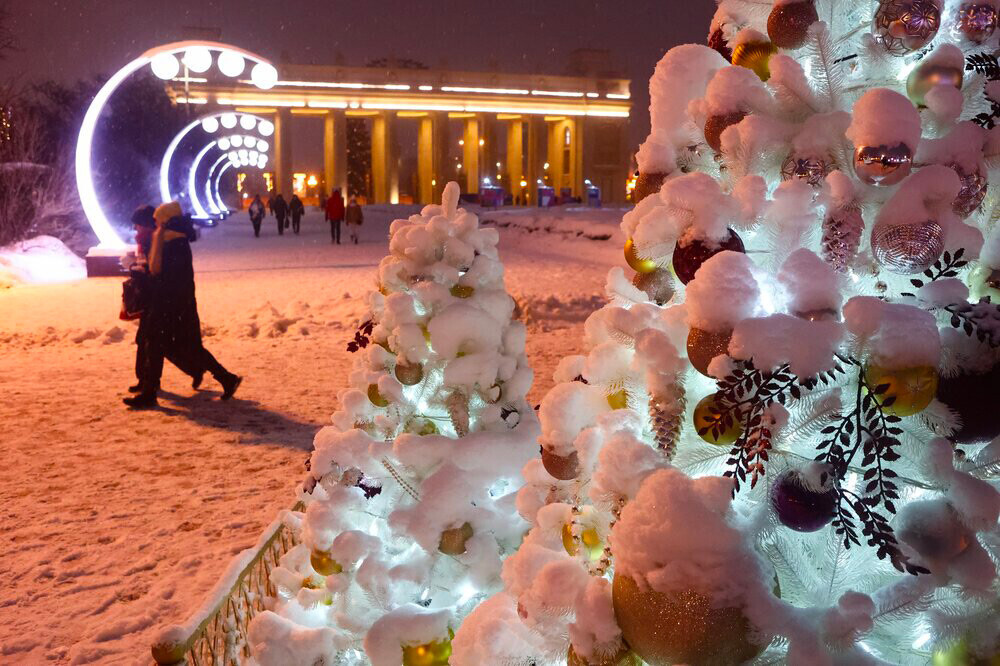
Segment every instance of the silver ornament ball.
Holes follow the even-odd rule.
[[[907,275],[921,272],[933,265],[944,250],[943,231],[939,223],[933,220],[928,220],[920,223],[895,225],[878,224],[872,229],[871,238],[872,254],[881,266],[892,273]]]
[[[939,3],[934,0],[881,0],[873,18],[872,31],[877,42],[883,46],[890,55],[903,56],[911,52],[922,48],[932,41],[939,28],[941,20]]]
[[[960,217],[965,219],[980,207],[986,195],[988,183],[987,178],[977,169],[967,172],[957,164],[950,164],[949,166],[958,174],[961,184],[961,188],[953,203],[953,211]]]
[[[872,146],[859,146],[855,149],[854,160],[854,168],[858,178],[868,185],[886,186],[895,185],[901,181],[909,174],[912,164],[912,151],[906,144],[901,143],[891,146],[884,145]]]
[[[804,158],[789,155],[784,161],[781,167],[782,180],[800,179],[815,187],[819,186],[829,172],[830,168],[828,160],[811,157]]]

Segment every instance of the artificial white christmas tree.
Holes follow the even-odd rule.
[[[608,275],[609,303],[587,321],[588,355],[564,359],[540,410],[542,456],[526,465],[517,507],[533,529],[503,567],[505,590],[475,609],[456,633],[452,664],[809,664],[986,664],[1000,657],[1000,598],[996,572],[1000,551],[1000,412],[995,407],[1000,369],[1000,231],[995,227],[996,194],[989,185],[1000,155],[1000,70],[995,59],[997,7],[993,2],[777,0],[772,4],[722,0],[706,46],[679,45],[664,56],[650,81],[652,133],[639,150],[639,204],[622,219],[632,284],[620,267]]]
[[[524,399],[533,379],[525,357],[525,327],[513,319],[514,303],[504,287],[496,229],[480,228],[476,216],[458,207],[459,187],[451,182],[444,189],[442,205],[425,206],[420,215],[391,223],[390,254],[379,264],[378,289],[370,294],[371,315],[348,348],[359,354],[331,424],[318,433],[301,497],[307,509],[287,517],[303,542],[287,553],[271,575],[279,596],[269,602],[273,609],[255,618],[248,633],[256,661],[262,665],[371,663],[379,666],[447,664],[451,637],[463,618],[481,599],[500,588],[500,560],[518,546],[526,526],[515,510],[515,494],[521,484],[520,469],[537,452],[538,418]]]

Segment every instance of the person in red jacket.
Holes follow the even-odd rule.
[[[340,239],[341,223],[344,217],[345,209],[344,201],[339,188],[334,188],[329,199],[328,199],[325,211],[325,218],[330,222],[331,228],[331,238],[333,243],[340,244]]]

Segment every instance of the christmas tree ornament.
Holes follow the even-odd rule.
[[[885,186],[895,185],[903,180],[910,172],[912,165],[912,151],[906,144],[901,143],[890,146],[885,145],[871,146],[857,146],[854,155],[854,165],[855,173],[861,181],[868,185]]]
[[[662,172],[658,172],[646,173],[640,172],[635,184],[633,191],[633,201],[636,205],[648,196],[658,193],[659,190],[667,174]]]
[[[608,404],[613,410],[622,409],[628,409],[628,392],[623,388],[610,393],[607,397]]]
[[[377,384],[370,384],[367,391],[367,395],[371,403],[378,407],[386,407],[389,403],[389,401],[381,395]]]
[[[440,433],[436,425],[431,419],[420,417],[416,417],[409,420],[404,428],[405,432],[421,436],[435,435]]]
[[[688,359],[692,366],[702,375],[709,376],[708,368],[710,363],[716,356],[728,354],[728,349],[732,336],[732,331],[714,332],[696,328],[691,328],[688,335],[686,346]]]
[[[725,38],[722,26],[718,26],[710,32],[707,41],[707,46],[718,52],[728,62],[732,63],[732,50],[729,48]]]
[[[745,252],[744,244],[735,231],[729,228],[727,238],[720,243],[714,243],[697,240],[693,240],[688,242],[678,241],[674,249],[672,257],[672,264],[678,279],[684,284],[689,283],[703,263],[716,254],[725,251]]]
[[[679,380],[664,388],[661,393],[651,396],[649,403],[649,410],[650,422],[656,447],[668,462],[673,458],[683,427],[683,417],[686,407],[686,398],[684,386]]]
[[[864,380],[871,391],[882,385],[887,385],[887,390],[874,395],[876,399],[882,406],[883,411],[901,417],[911,416],[925,409],[935,397],[939,380],[937,369],[929,366],[919,366],[896,369],[889,369],[870,363],[865,370]],[[895,399],[890,405],[884,405],[889,398]]]
[[[949,439],[958,444],[971,444],[991,441],[1000,435],[1000,410],[996,409],[997,396],[1000,396],[1000,365],[996,365],[987,371],[979,373],[965,371],[951,377],[943,377],[939,379],[936,398],[957,414],[961,423],[953,434],[949,434]]]
[[[673,276],[668,268],[658,268],[650,273],[638,273],[633,277],[632,284],[637,288],[646,293],[649,299],[658,305],[662,306],[668,303],[675,293]]]
[[[693,590],[683,590],[667,594],[658,592],[651,588],[641,589],[633,579],[617,573],[612,582],[613,605],[617,622],[627,645],[647,663],[653,666],[684,664],[691,666],[713,666],[723,664],[739,664],[751,660],[761,652],[764,646],[753,643],[751,624],[743,609],[735,607],[718,607],[707,597]]]
[[[765,83],[770,77],[769,63],[771,56],[777,53],[777,47],[769,41],[749,41],[738,44],[733,50],[732,64],[750,69]]]
[[[973,651],[968,640],[963,638],[952,645],[934,650],[930,666],[1000,666],[1000,648],[991,655],[982,655]]]
[[[330,553],[317,550],[313,550],[310,555],[310,562],[313,569],[319,574],[323,576],[328,576],[342,573],[343,569],[339,563],[330,556]]]
[[[450,288],[451,295],[457,298],[466,299],[471,297],[475,292],[474,287],[466,285],[456,284]]]
[[[739,418],[733,415],[728,425],[723,422],[719,422],[720,415],[725,411],[719,402],[718,394],[710,394],[699,401],[693,412],[693,421],[696,432],[705,441],[716,446],[728,446],[734,443],[742,434],[743,426]]]
[[[642,659],[630,649],[626,645],[622,645],[618,651],[613,654],[585,659],[577,654],[572,645],[570,645],[567,655],[566,666],[643,666]]]
[[[394,370],[395,377],[401,384],[409,386],[419,384],[423,378],[423,369],[421,364],[417,363],[411,364],[397,363]]]
[[[963,83],[963,69],[932,62],[923,62],[912,69],[907,79],[906,89],[907,95],[912,102],[919,107],[925,107],[925,95],[937,85],[948,85],[960,90]]]
[[[954,27],[955,31],[973,43],[982,44],[991,37],[997,26],[998,20],[997,8],[990,2],[967,2],[960,5],[956,11]]]
[[[474,531],[470,523],[466,522],[459,527],[446,529],[441,534],[439,545],[439,551],[445,554],[455,556],[460,555],[466,552],[466,542],[473,536]]]
[[[989,298],[991,303],[1000,305],[1000,270],[996,269],[984,264],[979,264],[968,273],[967,278],[967,282],[970,292],[970,296],[972,300],[977,301],[983,298]]]
[[[725,129],[740,122],[747,114],[741,111],[722,114],[712,114],[707,117],[704,128],[704,134],[706,142],[716,153],[721,152],[721,135]]]
[[[541,460],[544,468],[552,477],[561,480],[571,480],[576,478],[579,472],[579,461],[577,452],[574,450],[569,454],[564,456],[555,454],[541,446]]]
[[[830,170],[830,163],[826,160],[818,158],[800,158],[789,154],[782,164],[781,169],[782,180],[802,179],[813,187],[819,187]]]
[[[963,525],[958,514],[946,499],[934,499],[913,501],[904,506],[898,513],[896,531],[898,539],[909,546],[922,557],[930,560],[949,561],[962,553],[976,537]]]
[[[580,553],[582,548],[585,555],[592,562],[599,560],[604,553],[604,544],[595,526],[581,529],[578,538],[574,538],[572,522],[568,522],[563,525],[561,535],[564,548],[569,555],[575,557]]]
[[[986,196],[988,184],[987,178],[977,169],[966,172],[959,164],[953,163],[948,165],[954,170],[959,177],[961,184],[961,188],[953,203],[953,210],[960,218],[965,219],[979,208]]]
[[[770,504],[781,524],[798,532],[813,532],[822,528],[833,520],[837,497],[836,489],[833,484],[833,476],[825,466],[817,465],[806,469],[788,469],[777,477],[772,484],[769,493]]]
[[[403,666],[448,666],[452,652],[452,644],[451,639],[455,634],[449,629],[450,638],[413,646],[403,646]]]
[[[818,14],[813,0],[801,0],[797,1],[775,3],[767,19],[767,33],[770,40],[776,47],[784,49],[795,49],[801,47],[805,42],[809,27],[818,20]]]
[[[822,227],[822,258],[837,271],[841,273],[846,273],[857,254],[864,228],[864,222],[859,206],[852,205],[834,209],[828,212],[824,219]]]
[[[926,46],[935,37],[940,25],[940,6],[937,0],[879,0],[879,4],[873,18],[872,32],[876,40],[891,55],[902,56]]]
[[[639,257],[633,239],[630,238],[626,240],[624,248],[624,254],[626,262],[632,269],[638,273],[651,273],[657,269],[657,265],[656,261],[652,259]]]
[[[881,266],[890,272],[902,275],[920,273],[931,267],[944,250],[944,233],[942,227],[935,220],[928,220],[920,223],[892,225],[888,224],[877,224],[873,227],[871,235],[871,245],[872,255]]]

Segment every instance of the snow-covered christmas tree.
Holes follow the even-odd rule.
[[[501,559],[518,547],[526,526],[514,507],[522,466],[537,453],[538,419],[524,398],[534,378],[525,357],[525,327],[513,319],[514,301],[505,290],[496,229],[480,228],[476,216],[458,207],[459,187],[449,182],[440,205],[426,206],[420,214],[391,223],[390,254],[379,264],[378,289],[370,294],[371,319],[362,325],[349,347],[358,357],[331,424],[318,433],[301,497],[307,509],[286,517],[303,541],[284,556],[271,576],[280,597],[269,601],[274,609],[255,617],[248,633],[256,661],[263,666],[298,664],[357,664],[425,666],[448,663],[452,636],[464,616],[482,599],[500,588]]]
[[[793,664],[987,664],[1000,658],[1000,600],[996,572],[1000,551],[1000,410],[996,409],[1000,385],[1000,229],[996,228],[997,194],[989,185],[1000,163],[1000,67],[996,61],[998,5],[990,1],[884,0],[873,2],[722,0],[705,45],[676,46],[662,58],[650,82],[652,132],[638,152],[640,203],[624,217],[625,259],[634,277],[615,267],[608,279],[609,304],[586,321],[588,355],[564,360],[540,409],[542,456],[526,465],[517,509],[533,525],[520,549],[503,563],[504,590],[473,610],[454,638],[452,664]]]

